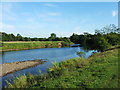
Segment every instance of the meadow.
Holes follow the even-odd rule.
[[[28,76],[24,75],[21,76],[14,79],[13,83],[6,82],[8,83],[8,87],[6,88],[79,88],[83,89],[94,88],[118,88],[118,81],[120,81],[118,78],[118,57],[119,55],[118,50],[120,50],[118,46],[117,48],[113,48],[100,53],[96,53],[91,56],[88,58],[87,59],[79,57],[80,58],[74,58],[69,60],[63,61],[59,63],[53,63],[53,66],[48,69],[48,73],[46,73],[38,75],[33,75],[29,73]]]
[[[2,51],[10,51],[19,50],[30,49],[43,48],[49,48],[58,47],[69,46],[67,45],[72,44],[74,43],[69,43],[62,41],[11,41],[9,42],[2,42]],[[61,46],[57,44],[59,43],[63,44]]]

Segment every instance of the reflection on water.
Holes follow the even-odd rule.
[[[6,84],[5,81],[6,80],[12,80],[14,77],[19,76],[24,74],[28,74],[28,72],[29,72],[35,75],[36,74],[40,74],[40,72],[45,73],[43,72],[47,72],[47,70],[52,64],[52,62],[58,62],[68,59],[78,57],[80,56],[76,55],[76,51],[77,52],[81,51],[86,53],[85,58],[87,58],[92,54],[93,50],[84,50],[80,47],[66,47],[64,48],[47,48],[35,49],[27,50],[17,51],[3,52],[3,53],[0,57],[1,58],[3,58],[3,61],[0,63],[9,63],[19,61],[33,60],[38,59],[47,59],[45,63],[43,64],[41,64],[37,66],[30,68],[18,71],[14,73],[10,74],[7,75],[2,78],[3,86]]]

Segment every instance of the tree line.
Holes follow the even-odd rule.
[[[79,43],[80,45],[90,49],[95,49],[99,51],[103,51],[107,49],[112,46],[119,45],[120,45],[120,37],[119,39],[120,35],[120,28],[117,27],[113,24],[110,25],[105,27],[104,27],[101,29],[100,30],[98,29],[95,30],[95,34],[84,33],[84,34],[79,35],[74,33],[71,37],[70,35],[70,40],[75,43],[77,44]]]
[[[28,37],[24,37],[19,34],[16,35],[16,36],[13,34],[8,34],[4,32],[0,32],[1,38],[2,36],[2,41],[62,41],[71,42],[69,38],[65,37],[57,37],[55,33],[51,33],[50,37],[46,38],[36,38],[38,37],[32,38]]]
[[[13,34],[8,34],[4,32],[0,32],[0,34],[2,37],[2,41],[63,41],[68,42],[70,43],[71,41],[76,44],[80,44],[82,46],[87,47],[85,48],[96,49],[102,51],[106,50],[107,49],[112,46],[117,45],[119,45],[120,43],[120,28],[119,28],[113,24],[108,25],[110,26],[106,26],[101,29],[97,29],[95,30],[95,34],[91,34],[86,32],[83,34],[78,35],[78,34],[73,33],[73,35],[69,37],[57,37],[55,33],[51,33],[50,37],[46,38],[36,38],[24,37],[19,34],[16,35],[16,36]]]

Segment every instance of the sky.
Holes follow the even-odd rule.
[[[100,29],[105,26],[112,24],[116,24],[114,25],[118,26],[118,3],[116,2],[3,2],[1,3],[0,4],[0,10],[2,10],[2,12],[0,12],[0,17],[2,16],[2,18],[0,18],[0,30],[3,32],[17,34],[19,33],[20,34],[23,36],[28,37],[38,37],[42,38],[49,37],[51,33],[55,33],[58,37],[68,37],[72,35],[73,33],[80,34],[84,34],[82,33],[87,32],[93,34],[94,34],[95,29]]]

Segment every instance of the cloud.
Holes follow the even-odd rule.
[[[44,6],[53,7],[57,7],[57,5],[48,3],[46,4],[44,4]]]
[[[74,31],[80,31],[80,27],[78,26],[74,28]]]
[[[29,18],[25,20],[28,22],[35,22],[35,19],[33,18]]]
[[[77,26],[73,28],[74,32],[72,33],[79,34],[84,34],[84,32],[89,32],[89,30],[82,28],[84,27]],[[86,26],[86,27],[90,28],[91,27]]]
[[[7,24],[0,23],[0,30],[3,32],[13,32],[11,31],[15,30],[15,26]]]
[[[60,16],[62,14],[57,12],[52,12],[47,14],[49,15],[47,16]]]
[[[116,11],[112,11],[112,15],[113,17],[117,15],[119,13]]]
[[[11,3],[6,3],[8,4],[5,3],[3,4],[2,5],[2,10],[3,12],[8,13],[11,11],[12,7]]]
[[[72,32],[67,32],[64,30],[65,31],[57,32],[59,31],[54,31],[55,34],[59,37],[68,37],[72,35],[74,33]],[[52,32],[51,31],[51,33],[52,33]]]
[[[41,13],[37,15],[38,17],[45,21],[53,21],[51,22],[55,21],[59,21],[58,20],[57,16],[61,16],[62,14],[58,12],[51,12],[47,13]]]
[[[21,15],[24,16],[29,16],[31,14],[27,12],[22,12]]]
[[[18,16],[19,15],[15,15],[17,14],[13,12],[13,6],[15,9],[17,5],[15,4],[17,3],[3,3],[2,6],[2,12],[3,20],[11,20],[9,21],[13,20],[17,20]]]
[[[38,16],[43,18],[53,16],[60,16],[62,14],[58,12],[50,12],[48,13],[40,13]]]
[[[43,20],[50,22],[54,22],[58,20],[54,18],[53,18],[46,18]]]

